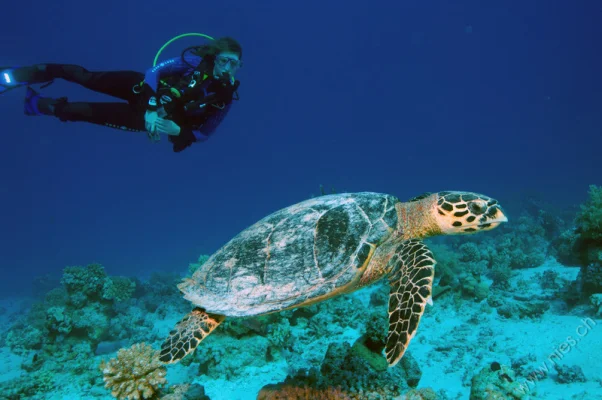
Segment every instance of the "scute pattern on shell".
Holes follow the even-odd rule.
[[[377,245],[387,238],[396,227],[397,221],[395,205],[399,200],[391,195],[364,192],[360,193],[327,195],[311,199],[275,212],[244,230],[208,259],[192,278],[178,286],[186,299],[210,312],[230,316],[241,316],[256,315],[296,306],[309,299],[328,294],[359,277],[359,268],[365,260],[366,243]]]

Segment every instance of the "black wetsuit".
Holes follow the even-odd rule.
[[[50,64],[37,65],[38,70],[32,75],[30,69],[27,79],[19,76],[19,69],[15,69],[15,79],[33,82],[42,82],[60,78],[80,85],[91,90],[118,98],[126,102],[69,102],[65,99],[54,101],[52,114],[63,121],[81,121],[129,131],[146,131],[145,126],[144,115],[149,106],[149,98],[162,96],[158,89],[159,80],[170,76],[174,82],[191,77],[195,70],[191,65],[199,66],[202,61],[200,57],[194,56],[187,58],[188,64],[179,58],[168,60],[148,70],[146,74],[134,71],[122,71],[92,72],[78,65]],[[177,123],[181,129],[179,136],[169,136],[169,141],[173,143],[173,150],[177,152],[181,151],[195,142],[204,141],[213,133],[230,109],[233,92],[220,97],[221,104],[217,105],[208,105],[200,109],[185,113],[182,107],[175,107],[168,118]],[[202,86],[196,93],[196,98],[187,97],[187,101],[202,100],[206,95],[221,91],[225,83],[216,80],[204,73],[205,79],[197,84]],[[187,87],[177,87],[183,93]],[[140,87],[142,80],[145,84]]]

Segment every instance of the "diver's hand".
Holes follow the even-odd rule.
[[[156,128],[156,124],[158,119],[160,118],[157,112],[148,110],[145,114],[145,127],[147,131],[147,136],[151,142],[160,142],[160,136]]]
[[[181,130],[179,125],[171,120],[158,117],[155,123],[156,131],[159,133],[168,135],[173,136],[178,136]]]
[[[157,120],[160,118],[157,112],[158,111],[153,111],[147,110],[144,117],[146,130],[150,133],[153,134],[155,133]]]

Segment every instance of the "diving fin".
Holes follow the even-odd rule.
[[[8,91],[22,86],[27,85],[27,82],[19,82],[14,78],[13,73],[14,69],[10,67],[0,67],[0,95]]]
[[[24,86],[40,83],[44,83],[43,88],[49,85],[53,82],[53,79],[47,79],[46,68],[43,64],[37,65],[26,67],[0,67],[0,94],[4,94],[10,90]]]

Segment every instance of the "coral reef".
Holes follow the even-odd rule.
[[[590,296],[590,303],[593,307],[595,316],[600,317],[602,317],[602,293],[600,294],[594,294]]]
[[[436,274],[438,281],[437,286],[462,294],[463,298],[468,298],[478,302],[488,298],[491,294],[493,289],[507,289],[514,270],[540,266],[544,263],[550,252],[550,242],[547,238],[548,234],[544,228],[541,219],[526,214],[519,217],[517,221],[513,226],[500,228],[498,232],[486,237],[460,240],[453,237],[445,238],[430,246],[438,262]]]
[[[168,393],[161,395],[161,400],[211,400],[205,393],[204,387],[198,384],[183,384],[181,385],[174,385],[166,389]]]
[[[564,231],[555,243],[560,261],[565,263],[578,265],[582,268],[576,283],[570,289],[566,299],[571,303],[585,302],[593,294],[602,293],[602,188],[591,184],[588,199],[582,204],[575,218],[575,227]]]
[[[446,399],[445,391],[417,387],[423,376],[440,373],[458,380],[457,397],[476,399],[525,399],[515,376],[523,382],[537,373],[538,349],[525,348],[502,328],[503,324],[537,326],[543,317],[552,319],[567,311],[565,292],[569,283],[582,308],[571,311],[573,316],[591,313],[602,317],[602,240],[598,228],[602,188],[591,187],[589,200],[582,206],[571,228],[556,216],[536,205],[493,235],[459,240],[449,236],[430,245],[438,261],[433,297],[436,307],[428,307],[422,323],[432,330],[415,338],[413,344],[397,366],[390,369],[382,354],[387,332],[389,284],[386,280],[353,295],[343,296],[315,305],[252,318],[229,318],[197,351],[174,368],[191,382],[167,388],[165,365],[161,364],[151,346],[163,339],[174,317],[189,311],[190,304],[183,300],[175,285],[181,280],[180,274],[154,274],[147,280],[108,276],[101,264],[65,268],[60,284],[27,311],[13,312],[12,327],[0,336],[0,341],[23,359],[19,369],[23,376],[0,385],[0,397],[42,399],[73,385],[92,398],[111,395],[119,399],[209,400],[202,387],[191,380],[200,378],[212,397],[218,382],[242,383],[256,391],[263,386],[258,399]],[[579,367],[555,366],[556,370],[536,378],[549,378],[540,390],[551,384],[562,390],[564,384],[585,382],[584,372],[594,383],[597,378],[586,363],[582,372]],[[571,257],[580,268],[579,282],[573,282],[578,269],[555,264],[552,256]],[[486,361],[499,356],[512,362],[512,369],[494,362],[479,371],[474,366],[483,366]],[[191,274],[209,258],[202,255],[183,272]],[[48,289],[56,280],[44,276],[37,284]],[[102,375],[98,373],[98,363],[89,360],[105,356],[113,359],[101,362]],[[523,334],[533,334],[534,330],[525,328]],[[412,349],[421,365],[412,357]]]
[[[144,343],[136,344],[129,348],[119,350],[116,358],[110,359],[109,362],[102,361],[99,367],[103,374],[106,388],[110,390],[112,395],[116,398],[130,400],[150,399],[158,392],[159,388],[167,383],[166,378],[166,369],[159,359],[159,352],[152,349],[152,347]]]
[[[569,366],[557,364],[555,362],[554,367],[557,373],[556,381],[562,384],[566,384],[576,382],[586,382],[587,380],[581,368],[577,365]]]
[[[586,265],[581,268],[580,273],[578,280],[580,284],[580,290],[584,298],[597,293],[602,293],[602,258],[594,263]]]
[[[116,276],[118,277],[109,277],[105,281],[103,286],[102,295],[104,299],[109,300],[114,300],[117,302],[123,302],[131,298],[135,290],[136,286],[135,282],[128,278],[124,277]]]
[[[305,386],[297,386],[285,384],[283,385],[278,384],[274,385],[268,385],[261,389],[257,397],[257,400],[335,400],[350,400],[354,398],[340,389],[329,387],[322,389],[318,389]]]
[[[442,400],[446,398],[443,394],[435,392],[432,388],[422,388],[420,389],[413,389],[405,393],[403,399],[406,400]]]
[[[194,354],[194,363],[198,362],[197,371],[200,374],[215,378],[232,379],[242,374],[240,370],[248,367],[261,368],[267,364],[266,354],[268,354],[269,342],[266,338],[259,336],[255,336],[249,337],[243,340],[230,337],[215,332],[208,340],[204,341],[202,350],[197,350]]]
[[[277,323],[269,325],[267,338],[273,348],[287,348],[290,346],[292,337],[291,332],[291,328],[290,323],[288,319],[282,319]]]
[[[555,252],[555,255],[560,262],[566,265],[577,265],[581,264],[581,256],[579,252],[582,243],[580,234],[578,232],[576,227],[572,227],[561,232],[560,235],[553,240],[553,244]]]
[[[598,241],[602,241],[602,188],[592,184],[589,189],[589,197],[587,201],[580,206],[580,210],[577,214],[575,223],[578,227],[579,234],[584,238]]]
[[[462,274],[460,278],[463,282],[462,289],[462,294],[466,297],[479,301],[486,299],[490,295],[489,285],[481,280],[480,276]]]
[[[470,395],[470,400],[492,400],[496,399],[503,400],[503,399],[516,400],[526,399],[527,395],[521,385],[515,379],[515,373],[508,367],[493,361],[491,365],[484,368],[472,378],[472,383]]]
[[[135,288],[134,282],[127,278],[121,277],[108,277],[102,266],[98,264],[92,264],[85,267],[65,267],[61,281],[62,287],[51,290],[46,296],[43,302],[35,303],[27,315],[23,316],[11,328],[7,336],[7,344],[15,351],[38,350],[57,341],[69,338],[87,340],[94,347],[108,336],[111,318],[116,315],[114,307],[117,303],[125,301],[131,297]]]
[[[559,281],[559,275],[557,271],[551,270],[545,270],[542,274],[537,276],[540,284],[541,288],[545,290],[547,289],[556,290],[560,289],[561,285]]]
[[[420,379],[421,374],[417,364],[409,352],[404,355],[398,366],[391,368],[386,368],[386,361],[383,356],[368,349],[360,338],[352,347],[347,343],[333,343],[329,346],[320,369],[313,368],[308,371],[300,371],[294,376],[287,377],[285,381],[278,385],[270,385],[263,393],[304,393],[309,392],[319,394],[328,393],[333,387],[337,389],[339,394],[351,399],[371,399],[392,398],[400,395],[406,390],[417,385]]]
[[[85,267],[74,266],[66,267],[63,271],[61,282],[69,294],[79,295],[82,294],[89,297],[96,297],[101,294],[107,277],[106,273],[103,266],[99,264],[91,264]]]
[[[23,375],[16,379],[8,382],[4,382],[0,383],[0,399],[43,399],[47,397],[41,397],[40,394],[48,393],[52,393],[56,388],[55,376],[54,372],[46,370],[42,370]]]
[[[541,317],[544,313],[550,309],[550,303],[545,301],[528,300],[524,301],[515,299],[505,300],[498,299],[498,302],[493,298],[489,304],[493,307],[496,307],[498,314],[506,318],[520,318],[518,319],[527,318],[536,319]]]
[[[181,297],[174,297],[173,304],[168,296],[161,297],[155,295],[148,283],[138,285],[136,281],[122,277],[109,277],[100,264],[92,264],[84,267],[68,267],[64,269],[60,287],[50,290],[42,300],[32,304],[28,312],[20,313],[5,335],[4,343],[15,353],[28,357],[21,367],[31,375],[56,374],[63,376],[71,375],[77,378],[70,381],[54,382],[55,390],[61,385],[77,384],[83,387],[91,385],[94,380],[96,366],[89,362],[100,346],[104,348],[111,347],[110,342],[118,342],[120,346],[128,345],[130,340],[148,341],[158,339],[152,328],[156,317],[145,311],[146,301],[158,302],[165,310],[165,314],[169,313],[171,308],[180,304]],[[44,398],[44,387],[37,386],[38,397],[29,396],[34,386],[24,380],[18,380],[11,389],[11,393],[33,399]],[[102,344],[108,341],[108,346]]]
[[[513,371],[515,371],[516,375],[524,378],[528,378],[529,376],[533,377],[535,373],[533,364],[538,360],[533,354],[528,354],[515,358],[513,358],[511,362],[511,367]],[[540,373],[544,370],[537,369],[539,374],[538,379],[543,378]]]

